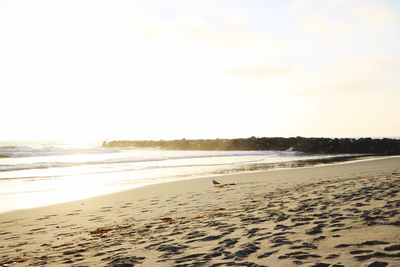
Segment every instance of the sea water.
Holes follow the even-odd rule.
[[[77,200],[144,186],[158,183],[218,175],[222,173],[230,173],[240,170],[244,167],[256,164],[285,162],[333,157],[333,155],[307,155],[293,151],[188,151],[151,149],[119,148],[105,148],[98,144],[85,145],[54,143],[56,142],[1,142],[0,147],[0,212],[29,208]]]

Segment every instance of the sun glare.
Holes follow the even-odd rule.
[[[398,20],[394,10],[382,4],[360,3],[349,6],[340,17],[337,9],[347,5],[343,2],[334,4],[300,1],[294,1],[288,8],[288,16],[285,20],[268,9],[247,7],[226,9],[222,3],[216,4],[213,11],[209,10],[206,3],[154,4],[138,1],[120,1],[111,5],[108,1],[24,1],[12,1],[2,0],[0,30],[3,40],[0,44],[0,69],[2,76],[0,87],[6,100],[0,106],[4,127],[0,134],[2,139],[62,139],[70,142],[116,138],[144,139],[213,137],[323,135],[332,130],[341,136],[380,135],[396,135],[400,125],[395,115],[400,111],[394,99],[399,98],[398,71]],[[327,109],[333,102],[344,114],[355,114],[375,103],[388,124],[380,124],[380,117],[368,122],[365,114],[359,114],[357,125],[353,127],[351,121]],[[343,121],[346,127],[337,127],[332,124],[318,125],[311,122],[315,118],[338,122]],[[342,104],[342,99],[352,99],[352,103]],[[284,7],[276,2],[275,8],[279,10]],[[279,25],[280,31],[270,25]],[[221,11],[225,16],[216,16]]]

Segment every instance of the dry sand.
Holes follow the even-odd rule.
[[[400,266],[400,157],[328,166],[262,172],[218,177],[219,182],[236,184],[213,188],[210,178],[160,184],[86,200],[46,207],[0,214],[0,266],[30,266],[41,265],[60,266],[286,266]]]

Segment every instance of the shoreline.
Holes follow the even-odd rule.
[[[286,170],[306,168],[311,168],[321,166],[329,166],[341,164],[348,164],[354,162],[359,162],[373,160],[377,160],[389,158],[395,158],[400,156],[390,156],[368,155],[344,155],[335,157],[314,159],[298,160],[283,162],[269,163],[257,164],[257,163],[247,166],[237,167],[232,171],[229,169],[216,171],[215,173],[209,173],[197,176],[185,178],[180,180],[165,181],[151,184],[143,185],[105,194],[72,200],[70,201],[55,203],[33,207],[9,210],[0,212],[0,215],[15,212],[33,209],[37,209],[70,203],[71,202],[80,202],[100,197],[116,194],[127,191],[140,189],[145,187],[169,183],[200,179],[211,179],[211,177],[222,177],[234,175],[249,174],[258,173],[281,170]]]
[[[0,266],[5,264],[22,266],[39,265],[77,265],[81,266],[131,264],[125,266],[191,266],[196,264],[207,266],[230,266],[227,264],[241,264],[245,266],[312,266],[318,263],[364,266],[379,261],[393,267],[400,258],[400,210],[400,157],[340,164],[219,176],[218,181],[228,185],[224,187],[212,187],[211,178],[202,178],[158,184],[79,201],[25,210],[21,210],[0,214]]]

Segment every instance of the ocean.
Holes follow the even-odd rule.
[[[282,163],[334,158],[344,155],[309,155],[293,151],[189,151],[150,149],[118,148],[104,148],[99,144],[67,144],[51,142],[0,142],[0,212],[30,208],[83,199],[148,185],[180,180],[222,175],[223,174],[256,171],[265,167],[278,166]]]

